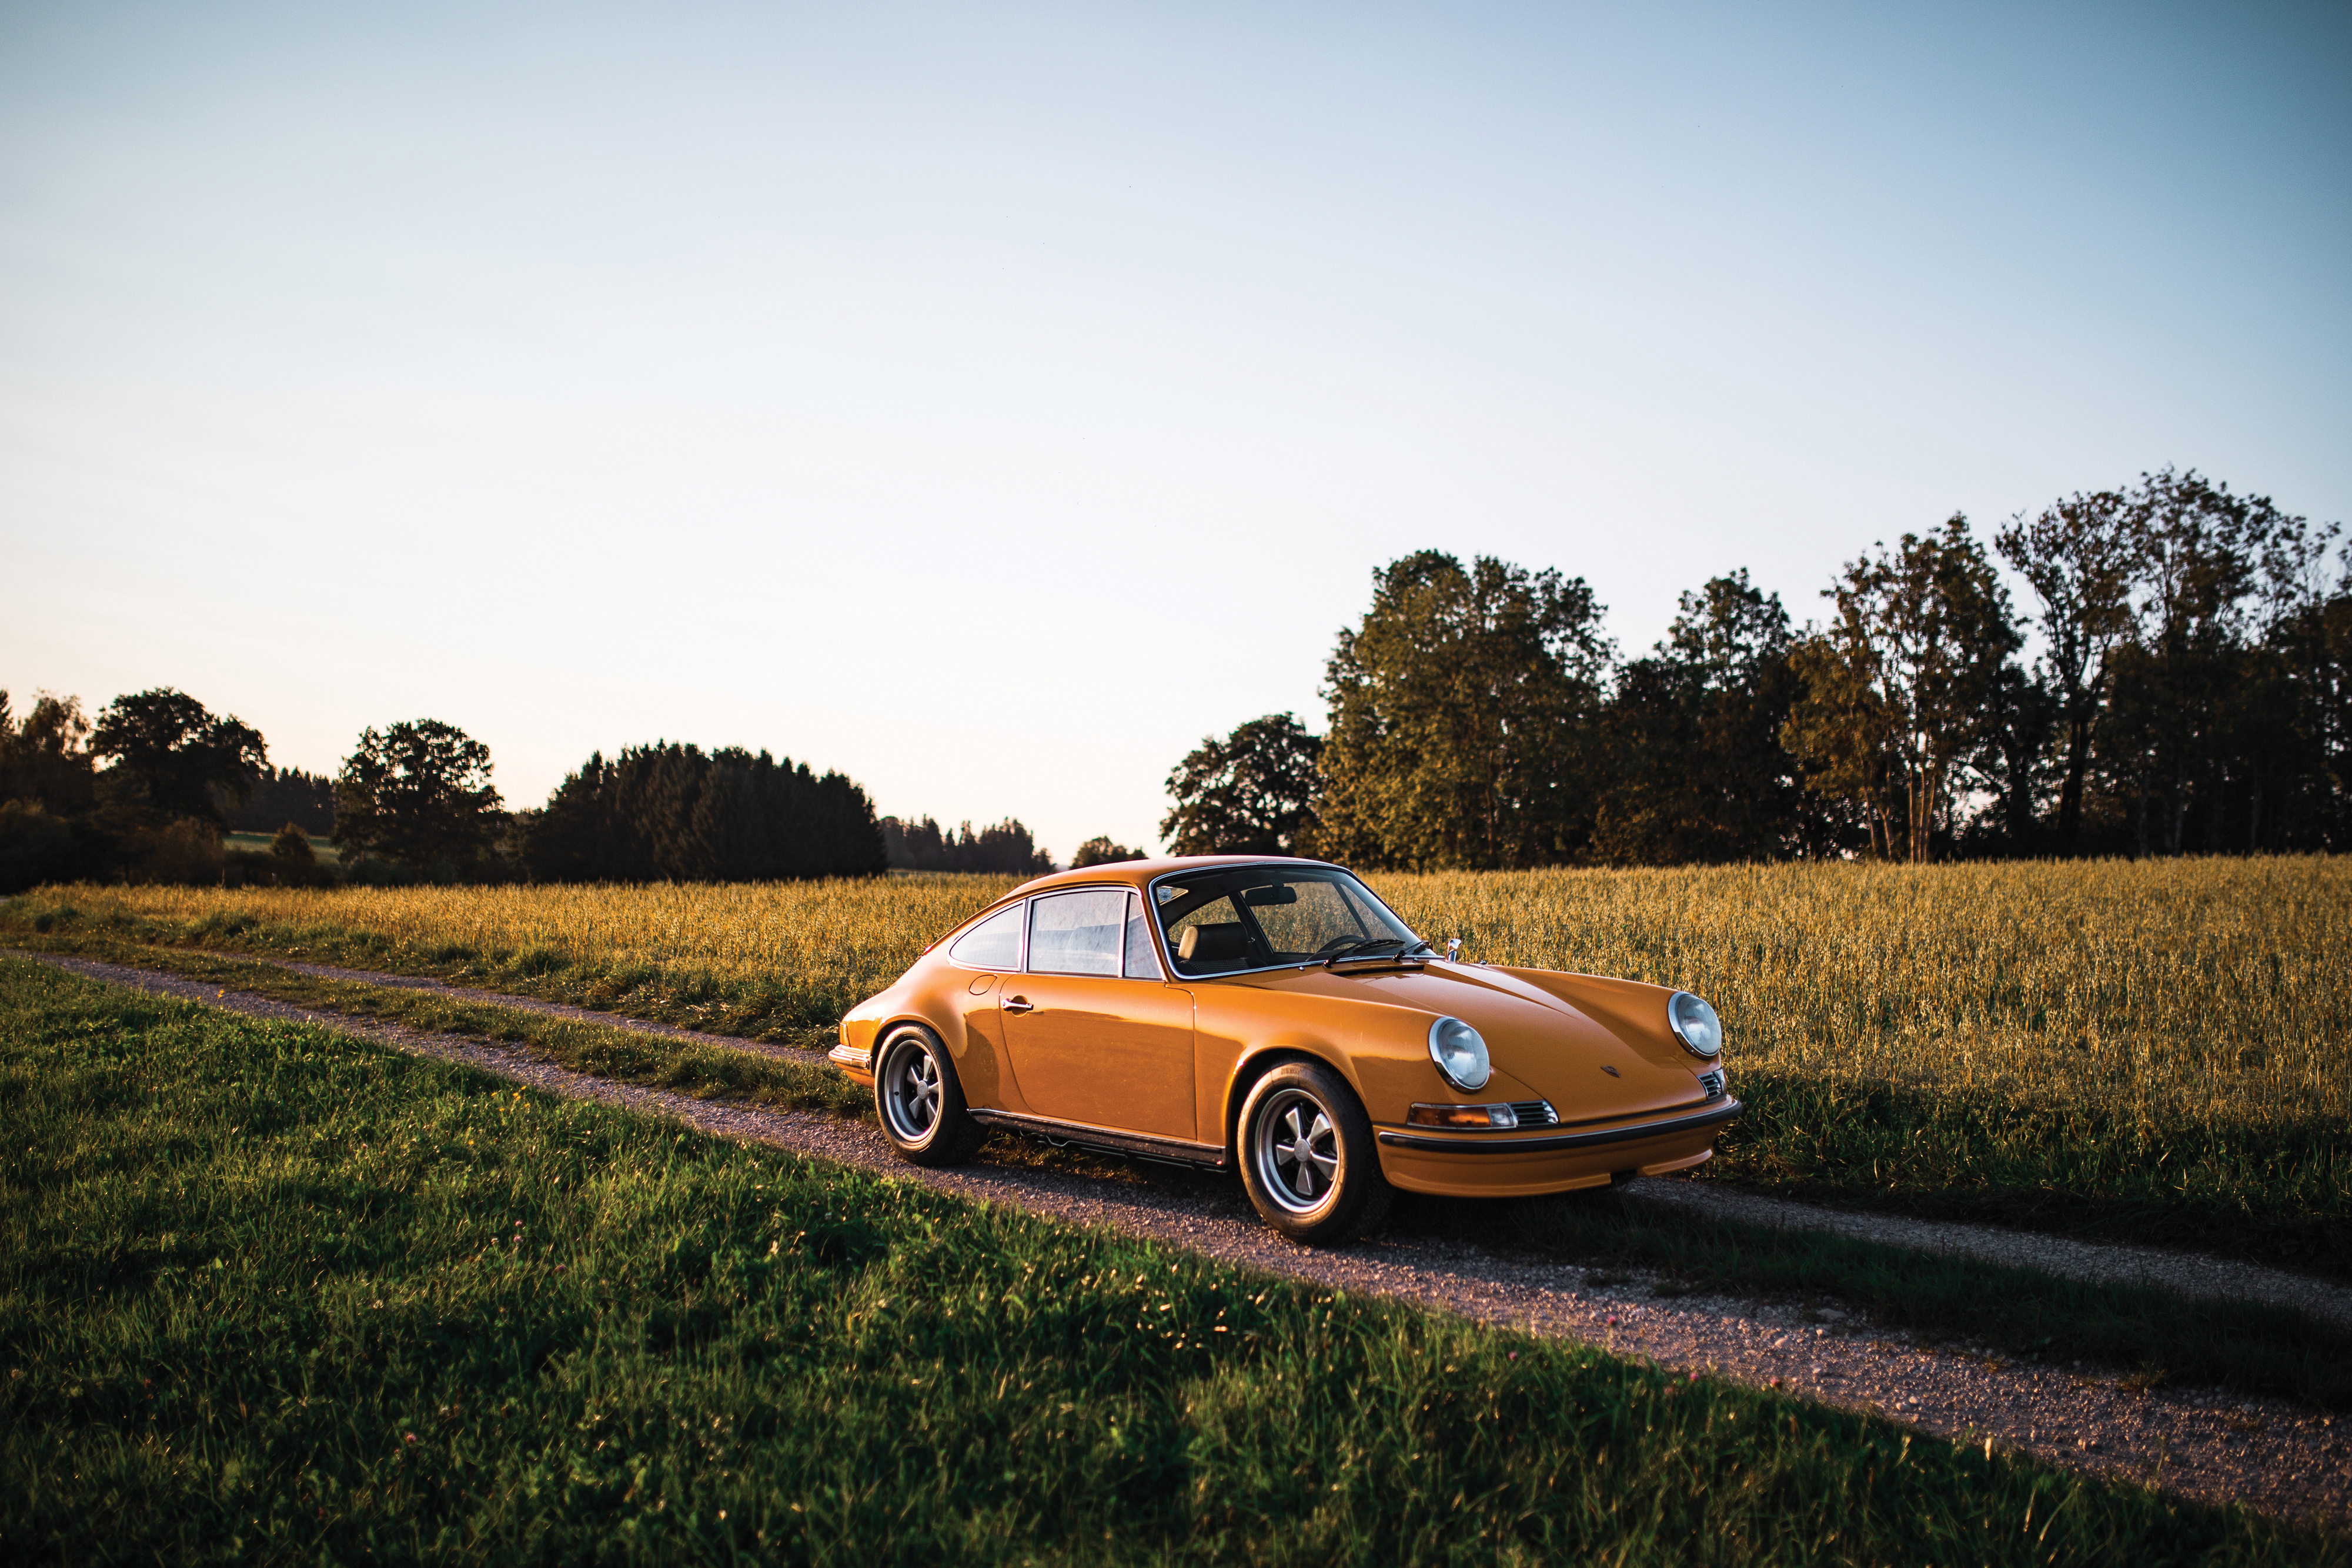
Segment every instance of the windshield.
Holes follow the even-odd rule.
[[[1177,972],[1183,977],[1197,977],[1313,962],[1366,947],[1365,956],[1391,956],[1418,946],[1418,938],[1351,874],[1335,868],[1296,866],[1237,866],[1172,875],[1153,884],[1153,899]]]

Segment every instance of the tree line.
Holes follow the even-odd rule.
[[[1942,857],[2335,851],[2352,841],[2352,555],[2330,556],[2339,534],[2194,474],[2166,470],[2015,517],[1983,541],[1960,516],[1850,560],[1824,591],[1825,616],[1801,626],[1740,569],[1683,593],[1666,636],[1643,655],[1624,659],[1601,631],[1604,609],[1580,577],[1426,549],[1376,570],[1370,608],[1339,636],[1324,669],[1325,733],[1278,713],[1204,739],[1168,777],[1174,806],[1160,827],[1171,852],[1297,852],[1400,869],[1657,864],[1860,855],[1918,862]],[[1053,863],[1017,819],[982,828],[877,816],[865,791],[844,775],[746,750],[658,742],[587,759],[537,809],[509,812],[492,781],[488,748],[452,726],[426,718],[367,729],[332,779],[271,768],[260,732],[171,687],[119,696],[92,719],[76,698],[41,695],[20,716],[0,691],[0,892],[62,879],[758,880],[917,870],[1036,875]],[[222,833],[282,823],[267,853],[223,851]],[[1098,837],[1078,847],[1074,865],[1137,858],[1144,852]],[[2026,583],[2030,603],[2013,604],[1997,559]],[[321,835],[339,852],[331,870],[313,852]]]
[[[20,717],[0,691],[0,894],[65,880],[322,883],[340,880],[737,881],[881,873],[889,864],[883,827],[864,790],[843,774],[744,750],[657,743],[591,758],[557,786],[545,807],[509,813],[493,782],[488,747],[445,722],[424,718],[365,729],[332,779],[270,767],[261,734],[233,716],[216,716],[189,695],[166,687],[118,697],[91,720],[76,698],[41,695]],[[279,823],[268,852],[224,849],[227,831],[267,831]],[[339,865],[321,865],[316,838],[334,846]],[[1010,822],[1027,853],[1028,831]]]
[[[890,868],[929,872],[1037,875],[1055,870],[1051,855],[1035,844],[1032,831],[1018,820],[1010,818],[975,832],[969,820],[953,831],[946,831],[929,815],[910,821],[886,816],[880,822],[886,857]]]
[[[118,697],[91,720],[78,698],[41,694],[20,718],[5,691],[0,691],[0,892],[11,892],[45,881],[134,875],[143,880],[186,881],[221,873],[220,836],[227,826],[224,798],[240,798],[268,765],[261,734],[232,716],[214,716],[198,701],[169,687]]]
[[[837,771],[818,775],[807,765],[730,747],[706,754],[692,745],[658,745],[625,749],[608,763],[598,753],[565,779],[520,831],[520,854],[534,879],[557,882],[759,881],[878,873],[887,867],[883,830],[864,790]]]
[[[1370,866],[1413,869],[1657,864],[1860,855],[1919,862],[1946,857],[2336,851],[2352,842],[2352,552],[2329,559],[2339,534],[2191,473],[2163,470],[2124,486],[2067,497],[1979,538],[1963,516],[1861,554],[1823,591],[1828,614],[1801,627],[1740,569],[1683,594],[1666,636],[1644,655],[1622,659],[1601,630],[1604,611],[1583,579],[1425,550],[1377,570],[1370,609],[1339,637],[1325,669],[1326,732],[1318,737],[1285,713],[1202,740],[1169,775],[1173,807],[1160,826],[1172,852],[1305,852]],[[2029,585],[2031,605],[2013,604],[1995,556]]]

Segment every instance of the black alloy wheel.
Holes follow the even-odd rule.
[[[963,1163],[978,1151],[988,1131],[971,1117],[951,1062],[935,1034],[918,1025],[905,1025],[891,1032],[877,1053],[875,1078],[876,1106],[885,1134],[902,1159],[929,1168]]]
[[[1253,1086],[1241,1110],[1238,1144],[1242,1176],[1253,1205],[1270,1226],[1294,1239],[1311,1245],[1338,1245],[1377,1228],[1386,1217],[1394,1193],[1381,1171],[1370,1123],[1355,1093],[1337,1072],[1319,1062],[1294,1061],[1276,1067]]]

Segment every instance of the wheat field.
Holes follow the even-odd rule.
[[[1736,1066],[2029,1103],[2088,1103],[2164,1120],[2252,1124],[2341,1120],[2352,1110],[2352,862],[2325,858],[1937,865],[1811,864],[1697,869],[1375,875],[1367,879],[1426,937],[1464,936],[1465,957],[1635,977],[1698,991],[1724,1013]],[[790,884],[294,890],[79,887],[44,890],[16,901],[8,925],[63,911],[163,939],[449,973],[572,976],[583,994],[656,993],[759,1003],[752,1010],[820,1024],[889,982],[927,943],[1012,885],[1010,878],[920,875]]]
[[[2352,1025],[2352,862],[2320,858],[1898,866],[1842,864],[1626,872],[1423,876],[1383,882],[1417,930],[1465,936],[1465,956],[1623,976],[1693,989],[1717,1005],[1740,1061],[1788,1071],[2017,1100],[2054,1099],[2130,1108],[2167,1120],[2303,1121],[2347,1115]]]

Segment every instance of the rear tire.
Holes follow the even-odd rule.
[[[1337,1246],[1377,1228],[1386,1217],[1395,1193],[1381,1172],[1371,1124],[1353,1092],[1337,1072],[1319,1063],[1300,1061],[1280,1065],[1257,1082],[1244,1101],[1239,1120],[1239,1160],[1245,1189],[1261,1217],[1275,1229],[1306,1245]]]
[[[904,1025],[888,1034],[877,1056],[875,1077],[876,1106],[885,1134],[900,1158],[927,1168],[967,1162],[985,1140],[989,1131],[971,1117],[953,1066],[936,1035],[919,1025]]]

